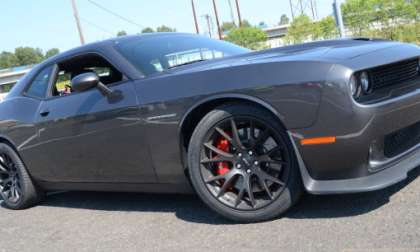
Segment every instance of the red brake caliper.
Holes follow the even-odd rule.
[[[224,138],[220,138],[217,142],[216,147],[217,148],[225,152],[230,152],[230,144],[228,140]],[[222,162],[218,163],[217,171],[216,171],[218,175],[223,175],[229,172],[230,171],[229,164],[228,162]]]

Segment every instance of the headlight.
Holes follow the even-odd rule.
[[[365,94],[369,94],[372,90],[371,85],[369,78],[369,76],[367,72],[362,72],[360,76],[360,84],[362,89]]]
[[[360,87],[357,80],[355,76],[353,75],[350,80],[350,89],[351,93],[354,98],[358,98],[360,95]]]

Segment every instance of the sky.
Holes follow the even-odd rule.
[[[0,51],[13,51],[15,47],[24,46],[38,47],[45,51],[51,48],[58,48],[63,51],[79,46],[80,42],[70,0],[0,0],[0,22],[1,26],[0,33]],[[176,28],[179,32],[195,32],[192,14],[191,0],[91,0],[130,20],[135,24],[127,22],[97,7],[88,0],[76,0],[81,20],[82,27],[86,42],[92,42],[114,37],[118,31],[124,30],[130,34],[139,33],[143,27],[155,27],[165,25]],[[278,23],[282,14],[291,15],[289,0],[240,0],[242,18],[249,20],[253,25],[263,21],[269,26],[273,26]],[[200,29],[203,33],[207,31],[207,27],[204,15],[209,14],[215,23],[214,13],[211,0],[195,0]],[[221,22],[228,22],[232,20],[228,0],[216,0]],[[317,0],[318,17],[323,17],[332,13],[332,0]],[[234,0],[231,1],[234,8]]]

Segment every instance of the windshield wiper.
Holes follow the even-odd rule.
[[[175,65],[170,67],[167,68],[170,69],[178,67],[192,64],[200,62],[207,61],[204,59],[199,59],[201,60],[196,60],[187,62],[182,64]]]

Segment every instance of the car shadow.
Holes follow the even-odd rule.
[[[89,192],[61,192],[50,194],[47,198],[41,205],[47,207],[72,208],[109,211],[132,212],[163,212],[174,213],[177,218],[189,222],[210,224],[214,225],[227,224],[235,224],[219,216],[206,207],[195,195],[168,195],[129,193]],[[336,195],[326,195],[322,196],[305,194],[301,201],[283,216],[285,218],[297,219],[320,218],[335,218],[355,216],[367,213],[379,208],[388,203],[391,196],[398,192],[417,178],[420,174],[420,167],[409,173],[408,179],[388,188],[381,190],[367,193]]]

